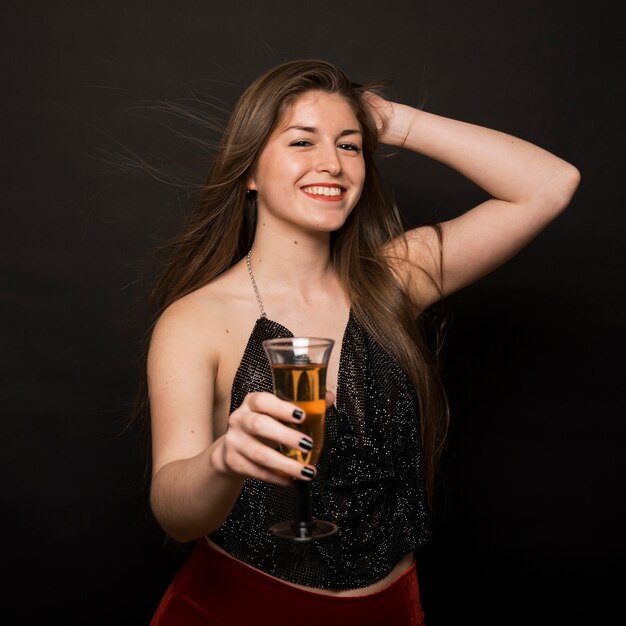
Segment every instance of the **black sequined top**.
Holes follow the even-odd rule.
[[[209,538],[237,559],[270,575],[297,584],[326,589],[351,589],[364,587],[383,579],[403,557],[427,540],[428,522],[422,473],[418,401],[412,383],[393,358],[369,336],[351,313],[345,331],[341,347],[336,404],[327,411],[325,444],[317,466],[318,474],[312,483],[313,515],[333,521],[339,526],[338,534],[321,540],[301,543],[275,538],[267,529],[273,524],[294,517],[294,490],[247,479],[236,503],[225,522]],[[272,375],[262,344],[265,339],[294,336],[287,328],[262,316],[256,322],[233,382],[230,412],[241,404],[246,394],[253,391],[272,391]]]

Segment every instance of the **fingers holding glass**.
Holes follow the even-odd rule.
[[[228,430],[225,436],[225,454],[224,463],[231,472],[248,476],[276,484],[289,485],[294,478],[310,480],[316,475],[311,459],[315,444],[312,438],[286,424],[300,424],[307,419],[305,414],[291,404],[280,400],[271,394],[252,394],[230,417]],[[260,409],[273,413],[260,412]]]

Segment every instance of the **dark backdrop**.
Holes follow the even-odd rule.
[[[65,624],[146,624],[181,557],[161,548],[161,536],[147,510],[140,456],[130,436],[118,434],[133,401],[141,327],[139,315],[154,247],[175,231],[206,171],[209,152],[180,136],[195,130],[179,120],[141,108],[147,101],[208,99],[209,112],[221,116],[250,81],[269,66],[292,58],[316,56],[339,63],[355,80],[389,77],[399,99],[427,110],[498,128],[534,141],[575,164],[582,171],[582,184],[569,210],[509,264],[448,300],[450,320],[445,369],[452,409],[452,427],[435,540],[420,556],[420,577],[429,626],[464,623],[466,616],[481,623],[602,624],[622,593],[624,557],[624,300],[625,222],[623,182],[623,12],[619,3],[535,0],[335,2],[329,0],[219,3],[207,1],[46,2],[34,0],[2,4],[0,45],[2,62],[2,427],[0,446],[3,539],[0,602],[16,624],[54,616]],[[448,169],[408,153],[382,160],[408,223],[450,217],[480,201],[483,194]],[[131,153],[174,174],[176,181],[153,178],[134,168]]]

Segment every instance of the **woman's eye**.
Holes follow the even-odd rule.
[[[312,145],[311,141],[305,140],[299,140],[291,143],[288,145],[295,147],[308,147]]]
[[[344,143],[339,145],[339,147],[346,150],[356,152],[360,152],[361,148],[355,144],[349,143]]]

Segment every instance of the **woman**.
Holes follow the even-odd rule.
[[[197,544],[161,602],[151,624],[285,624],[300,620],[338,624],[389,623],[398,626],[423,623],[413,552],[428,539],[428,503],[446,428],[445,396],[437,377],[437,363],[419,325],[425,311],[440,299],[487,274],[520,250],[567,206],[579,183],[578,170],[558,157],[524,141],[496,131],[445,118],[384,99],[373,86],[355,86],[333,64],[316,60],[287,62],[268,71],[248,87],[232,113],[199,204],[189,224],[173,244],[171,257],[156,290],[161,313],[152,331],[147,362],[152,436],[151,506],[160,525],[172,539]],[[398,213],[379,179],[373,156],[378,143],[408,149],[450,166],[486,191],[492,198],[453,220],[403,233]],[[328,370],[327,442],[317,467],[305,466],[277,451],[279,445],[307,451],[313,443],[291,426],[307,419],[297,407],[271,394],[271,377],[260,342],[287,334],[330,337],[336,341]],[[293,479],[311,480],[315,514],[338,523],[339,535],[299,545],[271,536],[269,524],[293,515]]]

